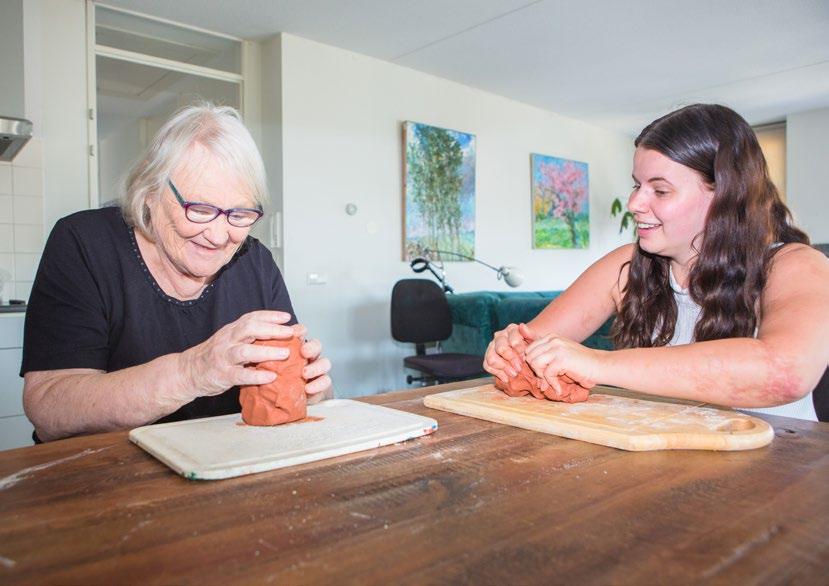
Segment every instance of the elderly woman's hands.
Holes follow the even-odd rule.
[[[288,312],[262,310],[248,313],[221,328],[208,339],[181,354],[186,388],[191,395],[190,400],[199,396],[217,395],[234,386],[259,385],[270,383],[275,379],[275,373],[255,368],[255,364],[266,361],[287,359],[289,353],[288,349],[254,344],[256,339],[286,339],[294,336],[293,327],[285,325],[292,318]]]
[[[504,329],[496,332],[486,351],[483,367],[487,371],[506,383],[521,371],[525,353],[529,343],[537,338],[536,332],[527,325],[523,324],[510,324]]]
[[[306,381],[305,389],[308,396],[308,403],[312,404],[331,397],[332,382],[328,373],[332,367],[329,359],[321,356],[322,346],[320,341],[316,339],[306,340],[301,349],[301,355],[309,361],[301,373]],[[302,329],[301,335],[305,336],[305,326],[298,325],[293,327]]]
[[[274,360],[285,360],[289,354],[289,349],[255,344],[256,339],[284,339],[305,335],[305,327],[300,325],[290,326],[284,325],[292,318],[288,312],[262,310],[251,312],[218,330],[213,336],[181,354],[184,387],[190,396],[181,398],[187,402],[199,396],[217,395],[234,386],[261,385],[272,382],[277,374],[254,366],[259,363]],[[321,344],[316,339],[303,343],[301,353],[310,361],[303,371],[309,402],[318,402],[331,391],[331,379],[327,374],[332,366],[327,358],[320,358]]]
[[[536,375],[542,378],[550,385],[553,399],[574,402],[586,399],[589,389],[595,386],[599,376],[604,351],[591,349],[571,340],[550,333],[530,343],[526,350],[526,360]]]

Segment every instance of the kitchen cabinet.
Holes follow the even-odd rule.
[[[32,445],[32,435],[33,427],[23,412],[22,400],[23,380],[19,375],[22,353],[24,312],[0,313],[0,450],[4,450]]]

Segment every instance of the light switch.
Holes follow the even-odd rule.
[[[306,275],[306,279],[307,285],[323,285],[327,283],[327,273],[309,272]]]

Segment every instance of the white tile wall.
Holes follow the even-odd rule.
[[[42,168],[42,143],[40,139],[36,138],[32,138],[27,144],[22,151],[17,154],[13,162],[14,166],[34,168]]]
[[[0,253],[0,271],[5,271],[9,274],[12,281],[14,280],[14,257],[13,253]]]
[[[16,160],[12,162],[12,177],[13,191],[15,195],[26,196],[34,196],[42,198],[43,184],[42,169],[38,167],[21,167]]]
[[[12,194],[12,178],[11,165],[5,165],[0,162],[0,194]]]
[[[40,254],[18,253],[16,252],[14,256],[14,263],[15,267],[14,278],[16,282],[21,281],[33,281],[34,279],[40,258]]]
[[[43,219],[43,201],[42,197],[23,195],[15,195],[13,198],[14,223],[17,224],[42,225]]]
[[[14,245],[14,251],[18,253],[38,253],[42,252],[44,243],[43,236],[43,229],[42,225],[36,225],[16,224],[13,228],[12,238]],[[0,230],[0,246],[2,242],[3,235],[2,230]],[[0,252],[6,251],[0,247]]]
[[[14,291],[14,297],[11,296],[11,291],[9,291],[9,298],[28,300],[31,293],[33,282],[29,281],[19,281],[19,280],[14,283],[15,286]]]
[[[0,283],[5,278],[11,280],[4,283],[0,296],[5,303],[12,298],[27,300],[44,245],[43,223],[43,191],[42,144],[39,138],[32,138],[11,163],[0,163],[0,269],[7,274],[0,273]]]
[[[13,195],[0,195],[0,223],[4,223],[13,224]],[[0,170],[4,169],[0,166]]]
[[[14,232],[15,226],[8,224],[0,224],[0,253],[14,253]]]

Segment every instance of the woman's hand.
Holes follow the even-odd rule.
[[[529,344],[526,351],[526,360],[535,373],[550,385],[550,390],[544,392],[554,400],[573,402],[585,400],[591,387],[595,386],[599,376],[604,351],[590,349],[569,339],[552,334],[542,337]]]
[[[523,324],[510,324],[504,329],[496,332],[486,351],[483,367],[488,372],[497,377],[505,383],[509,383],[509,378],[516,377],[521,370],[528,344],[537,338],[537,334],[528,325]]]
[[[287,359],[289,349],[255,344],[256,339],[288,339],[296,335],[296,328],[285,325],[292,317],[287,312],[262,310],[248,313],[220,329],[205,341],[181,353],[181,371],[184,378],[184,390],[191,396],[181,398],[186,402],[200,396],[219,394],[234,386],[261,385],[271,383],[277,377],[273,372],[256,368],[255,364],[267,361]]]
[[[305,388],[309,404],[317,403],[322,400],[331,398],[332,382],[328,373],[332,367],[329,358],[320,357],[323,345],[316,339],[306,340],[301,349],[301,353],[304,358],[308,359],[308,363],[302,371],[302,375],[306,382]],[[295,326],[295,328],[302,328],[304,337],[304,326]]]

